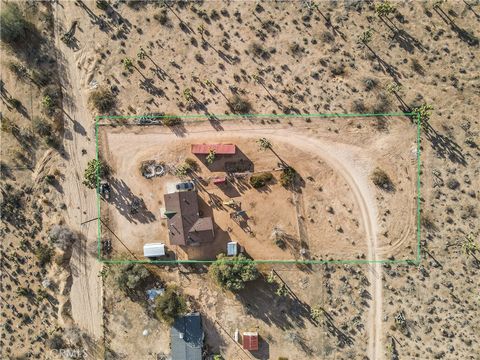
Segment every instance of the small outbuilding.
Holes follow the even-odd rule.
[[[144,251],[144,256],[150,258],[154,258],[162,256],[166,255],[165,254],[165,244],[161,243],[149,243],[145,244],[143,249]]]
[[[236,146],[233,144],[191,144],[191,153],[198,155],[208,155],[212,150],[215,154],[220,155],[234,155],[236,152]]]
[[[258,351],[259,346],[258,336],[258,332],[244,332],[242,336],[242,343],[243,349],[250,351]]]
[[[213,184],[218,185],[224,184],[228,181],[227,180],[225,176],[221,177],[217,177],[213,178]]]
[[[236,242],[228,242],[227,245],[227,256],[237,256],[238,254],[238,243]]]
[[[202,354],[204,335],[200,313],[193,313],[184,316],[178,317],[171,328],[171,360],[202,360]]]

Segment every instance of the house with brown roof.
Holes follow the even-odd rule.
[[[197,191],[178,191],[180,192],[169,193],[164,195],[165,207],[165,217],[166,215],[170,242],[171,245],[177,245],[188,246],[199,245],[205,242],[210,242],[214,240],[214,231],[213,222],[211,217],[200,217]]]

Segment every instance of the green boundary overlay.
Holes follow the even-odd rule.
[[[417,132],[416,138],[417,168],[417,254],[415,259],[399,260],[365,260],[361,259],[343,260],[247,260],[244,262],[252,262],[256,264],[302,264],[306,265],[315,264],[373,264],[377,263],[384,264],[405,264],[419,266],[421,259],[421,213],[420,209],[421,201],[421,115],[415,112],[405,113],[375,113],[359,114],[355,113],[351,114],[347,113],[331,114],[238,114],[206,115],[198,114],[178,116],[174,115],[153,116],[147,115],[135,115],[115,116],[101,115],[95,117],[95,130],[96,152],[95,160],[99,161],[99,151],[98,132],[99,126],[125,126],[122,124],[115,125],[107,124],[99,124],[99,120],[104,119],[132,119],[144,117],[163,119],[170,118],[197,119],[186,123],[209,121],[213,119],[218,120],[232,120],[240,118],[255,118],[264,117],[287,118],[325,118],[329,117],[336,118],[360,117],[397,116],[404,116],[416,118]],[[134,263],[145,264],[162,264],[167,265],[190,264],[210,264],[215,262],[215,260],[112,260],[102,258],[101,251],[101,226],[100,205],[101,201],[100,192],[100,178],[98,168],[97,169],[97,182],[96,186],[97,208],[97,259],[104,264],[130,264]],[[135,126],[152,126],[157,124],[147,124],[145,125],[135,124]]]

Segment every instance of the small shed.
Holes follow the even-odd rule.
[[[213,184],[217,185],[224,184],[225,184],[227,180],[225,176],[221,177],[215,177],[213,180]]]
[[[236,152],[236,146],[233,144],[192,144],[191,147],[191,151],[193,154],[200,155],[207,155],[211,152],[209,151],[213,151],[218,155],[234,155]]]
[[[227,245],[227,256],[234,256],[238,255],[238,243],[236,242],[228,242]]]
[[[165,244],[161,243],[148,243],[144,245],[144,256],[147,257],[155,257],[164,256],[165,254]]]
[[[244,332],[242,336],[242,341],[243,349],[250,351],[257,351],[259,342],[258,341],[258,332]]]

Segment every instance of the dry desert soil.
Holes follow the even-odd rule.
[[[480,92],[480,7],[477,1],[182,1],[84,0],[0,1],[1,76],[1,323],[0,354],[1,359],[168,359],[171,355],[170,325],[158,308],[171,292],[184,306],[179,312],[200,312],[205,334],[203,353],[205,359],[480,359],[480,228],[479,224],[480,168],[479,108]],[[161,217],[164,190],[182,178],[206,179],[198,190],[202,211],[213,216],[217,236],[211,244],[196,249],[171,248],[178,259],[214,259],[229,240],[237,240],[253,260],[314,260],[319,263],[261,263],[249,268],[253,274],[241,289],[230,290],[216,281],[213,264],[124,264],[131,259],[142,259],[142,244],[167,239],[166,221]],[[211,165],[197,157],[198,169],[180,177],[174,170],[191,156],[191,143],[234,143],[257,172],[271,172],[274,179],[261,189],[253,189],[246,179],[217,188],[209,180],[223,174],[221,157]],[[97,152],[97,118],[99,158],[108,166],[112,197],[97,204],[97,194],[83,178]],[[160,161],[172,169],[163,176],[146,180],[140,173],[142,161]],[[236,330],[259,333],[259,351],[245,351],[234,335]],[[237,199],[250,218],[243,225],[233,221],[223,201]],[[281,163],[296,169],[296,186],[281,186]],[[103,236],[112,240],[112,250],[98,257],[98,216]],[[178,123],[142,124],[153,116],[171,115]],[[285,249],[275,246],[272,236],[279,228],[289,241]],[[379,187],[373,181],[376,168],[388,175],[388,187]],[[341,118],[344,113],[366,114],[407,113],[411,115]],[[146,289],[169,289],[154,302],[147,299]],[[141,213],[130,214],[132,199],[142,199]],[[267,138],[273,147],[262,152],[258,139]],[[255,117],[244,114],[272,114]]]

